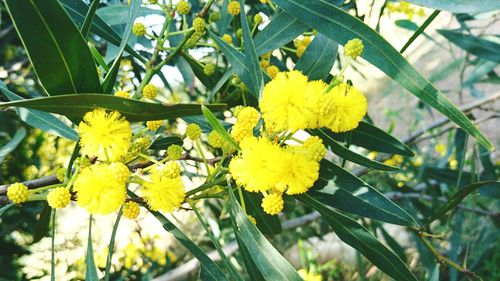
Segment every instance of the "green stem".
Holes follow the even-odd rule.
[[[208,163],[201,147],[201,145],[199,139],[198,138],[195,143],[197,149],[200,155],[203,160],[203,162],[205,166],[208,178],[210,175],[210,169]]]
[[[245,202],[241,188],[238,184],[237,186],[238,192],[240,198],[241,206],[245,214],[247,213],[246,211]]]
[[[30,193],[34,193],[43,192],[43,191],[58,187],[66,185],[63,183],[58,183],[60,184],[56,184],[42,187],[30,190]]]
[[[52,234],[51,241],[51,281],[55,281],[56,280],[55,277],[55,229],[56,209],[52,209],[52,227],[51,236]]]
[[[115,243],[115,239],[119,223],[122,215],[123,207],[124,206],[120,207],[120,208],[115,221],[112,232],[110,240],[108,247],[108,251],[107,256],[105,271],[105,281],[109,281],[111,262],[111,260]]]
[[[186,197],[188,197],[199,192],[220,184],[225,182],[227,180],[223,177],[218,179],[217,179],[209,183],[206,183],[196,188],[186,192]]]
[[[463,174],[463,170],[465,162],[466,157],[466,153],[468,140],[469,135],[467,134],[465,134],[464,141],[464,145],[463,147],[461,160],[459,164],[459,171],[457,180],[456,184],[456,188],[459,189]]]

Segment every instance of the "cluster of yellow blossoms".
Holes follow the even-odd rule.
[[[405,1],[401,1],[397,3],[393,2],[389,2],[386,4],[386,8],[389,13],[397,13],[406,14],[409,19],[411,20],[416,15],[420,17],[426,16],[425,15],[425,10],[421,7],[416,6],[409,3]]]

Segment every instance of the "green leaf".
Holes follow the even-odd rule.
[[[356,129],[351,132],[351,144],[365,148],[369,150],[391,154],[398,154],[408,156],[415,156],[411,149],[401,142],[399,140],[383,130],[365,121],[361,121]],[[334,133],[328,130],[323,130],[323,133],[327,134],[331,138],[342,142],[346,142],[347,133]]]
[[[386,165],[382,163],[372,160],[349,149],[340,144],[333,139],[328,136],[324,129],[316,129],[308,131],[313,134],[320,137],[330,149],[333,152],[340,157],[347,160],[360,165],[371,168],[379,170],[390,171],[398,171],[399,168],[392,166]]]
[[[100,2],[100,0],[92,0],[91,6],[89,8],[86,15],[85,19],[81,28],[81,33],[85,39],[86,38],[87,38],[89,30],[94,18],[95,14]]]
[[[407,2],[426,7],[434,9],[441,10],[449,11],[455,13],[476,13],[492,11],[500,8],[500,2],[496,0],[482,0],[479,4],[477,0],[420,0],[407,0]]]
[[[470,53],[481,58],[499,63],[500,63],[500,51],[499,53],[500,45],[498,43],[475,36],[467,34],[452,30],[438,30],[438,32],[451,42]]]
[[[243,0],[239,0],[240,6],[240,18],[243,36],[244,44],[245,64],[248,66],[249,70],[250,79],[254,82],[254,89],[250,88],[254,95],[258,97],[262,91],[264,86],[264,82],[263,77],[255,47],[250,29],[247,21],[244,2]]]
[[[487,148],[493,151],[494,147],[489,141],[467,117],[444,95],[439,91],[430,83],[412,66],[381,36],[361,21],[353,16],[324,0],[312,0],[308,1],[292,0],[277,0],[273,2],[281,7],[287,12],[331,39],[343,45],[349,40],[353,38],[358,38],[362,40],[365,48],[362,56],[412,93],[424,102],[433,107],[448,117]]]
[[[48,113],[35,110],[30,110],[22,108],[18,108],[16,111],[21,120],[28,124],[45,132],[66,138],[68,139],[77,141],[79,137],[76,131],[70,127],[53,115]],[[8,99],[12,101],[19,100],[23,100],[23,98],[15,94],[7,89],[4,84],[0,80],[0,89]]]
[[[413,217],[400,207],[377,190],[368,184],[332,162],[323,159],[320,164],[320,171],[319,178],[316,182],[313,189],[308,192],[310,196],[326,205],[333,207],[337,209],[361,216],[370,218],[394,224],[409,226],[416,226],[417,223]]]
[[[277,280],[302,281],[302,279],[297,272],[288,262],[260,232],[256,226],[250,221],[237,202],[234,195],[230,190],[229,194],[231,215],[234,219],[237,225],[234,227],[236,236],[239,236],[246,249],[265,280],[273,281]]]
[[[132,27],[136,18],[140,7],[142,3],[142,0],[132,0],[131,3],[126,26],[125,25],[125,29],[122,40],[118,48],[116,57],[109,71],[104,79],[103,83],[104,93],[109,94],[112,92],[115,81],[119,71],[120,63],[121,58],[126,46],[129,39],[131,33]]]
[[[210,133],[213,129],[212,125],[208,122],[204,115],[197,115],[195,116],[190,116],[182,117],[183,120],[188,123],[195,123],[199,125],[202,130],[202,132],[206,134]],[[226,130],[230,130],[228,129],[231,128],[233,124],[224,121],[218,120]]]
[[[300,70],[304,74],[309,77],[310,80],[323,80],[327,78],[336,60],[338,49],[338,44],[334,41],[321,34],[318,34],[306,49],[304,53],[297,62],[294,69]]]
[[[86,261],[86,267],[85,280],[94,281],[99,281],[99,280],[96,267],[94,260],[94,253],[92,243],[92,231],[91,233],[92,225],[92,217],[91,215],[89,219],[88,238],[87,244]]]
[[[439,281],[440,269],[440,264],[438,264],[440,263],[436,264],[434,269],[430,277],[429,281]]]
[[[336,211],[326,207],[309,195],[306,194],[297,196],[297,198],[306,204],[315,209],[321,214],[323,219],[328,223],[340,239],[357,250],[382,271],[396,280],[401,281],[415,281],[417,280],[405,263],[399,257],[386,247],[361,225],[354,220]]]
[[[279,216],[273,216],[268,214],[264,212],[261,206],[262,196],[261,194],[243,191],[243,195],[247,211],[247,214],[252,215],[255,219],[257,228],[265,235],[271,235],[280,233],[282,230],[281,224]]]
[[[210,76],[207,76],[204,72],[203,66],[191,56],[187,53],[183,52],[181,54],[183,58],[184,58],[191,68],[194,74],[202,83],[207,89],[211,89],[215,86],[222,75],[221,74],[216,67],[216,70],[214,74]]]
[[[128,121],[133,122],[170,119],[185,116],[201,114],[201,109],[199,104],[159,104],[118,97],[110,95],[94,94],[84,94],[82,95],[63,95],[59,96],[38,98],[4,103],[0,103],[0,108],[4,108],[12,106],[29,108],[58,114],[66,116],[73,120],[81,118],[84,114],[97,108],[103,108],[109,110],[118,110]],[[221,111],[225,108],[225,104],[213,104],[206,106],[214,111]]]
[[[171,222],[164,216],[160,212],[150,211],[161,224],[162,224],[163,228],[171,234],[184,246],[199,260],[202,267],[205,271],[207,280],[219,281],[223,281],[228,280],[220,268],[206,255],[202,249],[201,249]]]
[[[468,195],[474,192],[478,189],[486,185],[496,186],[496,188],[500,188],[500,181],[495,181],[490,180],[484,181],[474,183],[462,188],[457,192],[443,205],[426,221],[426,225],[428,225],[445,214],[456,206]]]
[[[49,95],[59,95],[65,93],[71,93],[100,92],[100,84],[92,55],[84,39],[75,25],[58,2],[53,0],[40,0],[36,1],[24,0],[5,0],[6,5],[15,27],[27,52],[32,65],[43,87]]]
[[[10,207],[14,206],[14,203],[10,203],[10,204],[5,205],[0,208],[0,218]]]
[[[255,47],[258,54],[261,55],[274,50],[286,44],[294,39],[310,28],[295,18],[281,10],[276,12],[267,26],[260,32],[256,36],[254,40]]]
[[[182,139],[176,136],[166,136],[168,137],[159,138],[154,141],[151,145],[150,148],[153,149],[163,150],[168,148],[171,145],[177,144],[178,145],[182,145],[183,143]]]
[[[113,44],[118,47],[122,41],[120,36],[105,22],[97,15],[95,15],[91,27],[90,31],[95,34]],[[74,22],[78,27],[82,26],[85,19],[86,14],[89,8],[83,1],[79,0],[59,0],[59,1],[63,7],[70,16]],[[128,45],[126,45],[125,50],[130,54],[141,61],[146,63],[146,60],[140,55],[131,47]]]
[[[21,126],[16,132],[12,139],[7,142],[4,146],[0,148],[0,163],[2,163],[7,155],[15,149],[20,143],[23,140],[27,133],[25,128]]]
[[[201,105],[201,109],[206,119],[215,131],[217,131],[222,138],[229,144],[233,147],[238,150],[240,149],[239,145],[234,141],[220,122],[213,114],[210,110],[210,109],[203,105]]]
[[[250,90],[252,94],[256,97],[260,94],[260,90],[261,86],[259,81],[254,81],[252,77],[253,68],[247,64],[247,60],[246,56],[224,41],[219,37],[213,33],[209,31],[209,35],[211,36],[220,48],[241,80]]]
[[[36,243],[42,239],[44,237],[45,237],[49,229],[51,216],[52,208],[46,203],[48,202],[44,202],[44,206],[42,210],[36,223],[35,228],[33,234],[33,239],[32,244]]]
[[[436,11],[434,11],[425,21],[413,34],[405,44],[400,51],[401,54],[404,53],[407,48],[415,41],[418,36],[424,32],[424,31],[433,20],[439,15],[440,11],[438,10]]]
[[[125,24],[129,21],[128,17],[132,8],[132,5],[122,4],[114,4],[109,6],[100,8],[97,12],[97,15],[102,19],[109,25],[116,25]],[[158,9],[154,9],[145,7],[140,7],[137,16],[140,17],[144,17],[150,15],[156,15],[165,16],[165,14],[162,10]]]
[[[265,280],[264,278],[258,269],[249,252],[239,235],[236,235],[236,239],[239,247],[239,249],[249,276],[251,281],[258,281]],[[235,228],[234,223],[233,225],[233,229]]]

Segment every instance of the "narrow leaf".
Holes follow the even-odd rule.
[[[451,42],[470,53],[481,58],[499,63],[500,63],[500,44],[475,36],[467,34],[452,30],[438,30],[438,32]]]
[[[5,0],[6,6],[21,40],[27,52],[31,63],[46,92],[50,95],[59,95],[65,93],[72,93],[99,92],[101,87],[92,55],[82,35],[59,3],[53,0],[40,0],[36,1],[24,0]]]
[[[169,136],[167,137],[159,138],[155,140],[154,141],[151,145],[150,148],[153,149],[164,150],[168,148],[169,146],[174,144],[178,145],[182,145],[183,142],[182,139],[176,136]]]
[[[327,78],[336,60],[338,49],[338,45],[336,42],[321,34],[318,34],[313,40],[307,48],[304,53],[296,63],[295,68],[310,78],[310,80],[322,80]]]
[[[36,223],[34,232],[33,233],[33,239],[32,244],[36,243],[46,236],[48,232],[50,224],[51,213],[52,209],[47,203],[48,202],[44,202],[44,206],[42,210]]]
[[[441,10],[449,11],[455,13],[475,13],[491,11],[495,10],[500,9],[500,2],[496,0],[482,0],[479,5],[477,0],[445,0],[447,1],[439,0],[407,0],[407,2],[426,7],[434,9]]]
[[[407,48],[415,41],[418,36],[424,32],[424,31],[433,20],[439,15],[440,11],[438,10],[437,10],[433,12],[425,21],[413,34],[410,38],[405,44],[400,51],[401,54],[404,53]]]
[[[223,126],[210,110],[210,109],[203,105],[201,107],[202,112],[206,119],[215,131],[217,131],[222,138],[229,144],[233,147],[238,150],[240,149],[238,144],[231,137]]]
[[[91,215],[89,219],[88,238],[87,244],[86,261],[86,267],[85,280],[94,281],[99,281],[99,280],[95,263],[94,258],[94,253],[92,243],[92,230],[91,232],[92,226],[92,217]]]
[[[336,41],[343,45],[352,38],[358,38],[363,41],[365,48],[362,56],[404,87],[410,92],[423,101],[448,117],[487,148],[493,150],[494,146],[462,112],[444,95],[429,82],[410,64],[380,35],[360,20],[325,0],[312,0],[308,1],[292,0],[277,0],[273,1],[287,12],[331,39]]]
[[[7,142],[4,146],[0,148],[0,163],[2,163],[7,155],[13,151],[20,143],[23,140],[27,133],[26,134],[26,130],[23,126],[16,131],[16,132],[12,139]]]
[[[92,1],[91,5],[86,14],[84,22],[81,28],[81,33],[84,38],[87,38],[89,31],[95,15],[95,13],[99,5],[100,1],[101,0],[92,0]]]

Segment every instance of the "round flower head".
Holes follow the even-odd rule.
[[[216,148],[220,148],[225,144],[225,140],[220,135],[217,131],[213,130],[208,136],[208,142],[212,147]]]
[[[123,206],[122,212],[123,216],[129,219],[133,219],[132,220],[137,218],[140,212],[140,208],[138,204],[136,202],[128,201]]]
[[[266,67],[265,71],[268,76],[272,79],[274,79],[277,75],[279,73],[279,69],[278,67],[274,65],[269,65],[271,66]]]
[[[155,85],[151,84],[146,84],[148,85],[145,85],[142,91],[144,97],[150,99],[154,99],[157,97],[158,93],[158,89]]]
[[[173,178],[180,177],[181,172],[181,168],[179,164],[175,161],[168,161],[162,169],[162,174],[168,178]]]
[[[220,21],[221,19],[221,14],[218,12],[212,12],[214,13],[210,13],[209,17],[209,21],[214,23]]]
[[[204,74],[207,74],[205,75],[210,76],[214,74],[215,72],[216,66],[213,64],[207,64],[209,63],[205,64],[204,69],[203,68]]]
[[[184,15],[189,13],[191,9],[191,7],[189,3],[183,0],[182,0],[178,2],[176,6],[176,10],[179,14]]]
[[[202,131],[199,125],[195,124],[196,123],[191,123],[186,127],[186,131],[185,134],[189,139],[193,140],[197,140],[200,138]]]
[[[303,143],[303,147],[305,151],[305,156],[309,159],[318,162],[322,160],[326,153],[326,149],[323,143],[322,139],[317,136],[311,136]]]
[[[56,208],[63,208],[67,206],[70,203],[71,199],[71,195],[68,189],[64,187],[58,187],[53,189],[48,193],[47,197],[47,201],[50,207],[55,209]]]
[[[195,31],[195,33],[200,34],[204,32],[206,25],[206,24],[204,19],[200,17],[196,17],[193,21],[192,25]]]
[[[232,159],[229,165],[230,172],[238,185],[242,186],[246,190],[250,192],[262,192],[274,187],[278,182],[277,175],[282,175],[286,168],[283,164],[283,150],[277,145],[273,144],[266,138],[261,138],[247,137],[240,143],[241,151],[241,155]]]
[[[9,186],[7,190],[7,198],[15,204],[20,204],[27,201],[29,196],[29,192],[28,187],[21,183],[14,183]]]
[[[239,15],[240,11],[240,5],[238,1],[230,1],[227,8],[229,14],[233,15],[234,16]]]
[[[114,94],[115,96],[125,98],[130,98],[130,94],[128,92],[121,90],[117,91]]]
[[[128,167],[124,164],[120,162],[114,162],[109,165],[109,169],[110,169],[113,175],[114,179],[115,179],[121,183],[125,184],[130,176],[132,174],[131,173]]]
[[[316,80],[314,81],[310,81],[306,87],[304,91],[305,98],[305,102],[304,106],[310,110],[314,116],[310,118],[307,126],[309,128],[318,128],[318,116],[320,112],[321,104],[321,99],[328,86],[327,84],[320,80]]]
[[[276,174],[275,177],[280,180],[276,187],[280,192],[285,192],[290,195],[297,194],[301,194],[307,192],[318,178],[319,174],[319,165],[316,161],[308,159],[305,156],[287,151],[281,160],[286,169],[282,170],[282,174]]]
[[[232,44],[232,39],[231,35],[227,34],[225,34],[222,36],[222,40],[229,44]]]
[[[183,153],[183,150],[181,146],[174,144],[175,145],[170,145],[167,149],[167,154],[170,160],[178,160],[182,157]]]
[[[125,202],[126,194],[125,184],[117,180],[114,176],[109,164],[96,164],[91,166],[84,168],[77,177],[74,184],[74,189],[77,193],[77,202],[79,206],[85,209],[92,214],[108,214],[116,210]]]
[[[129,123],[126,119],[121,117],[120,113],[116,111],[107,113],[104,109],[96,109],[87,113],[86,113],[79,125],[78,130],[80,141],[81,151],[83,155],[91,157],[97,156],[101,161],[117,161],[126,155],[131,144],[132,131]]]
[[[305,129],[308,125],[315,117],[314,111],[306,106],[306,95],[303,93],[308,85],[307,77],[298,71],[293,71],[289,72],[280,72],[273,80],[266,84],[263,91],[261,100],[259,104],[263,118],[267,126],[273,131],[278,132],[290,130],[294,132],[300,129]]]
[[[367,102],[365,96],[357,89],[353,86],[343,83],[341,83],[333,88],[330,92],[322,96],[319,117],[319,126],[328,128],[334,132],[338,133],[352,130],[356,128],[365,115],[367,110]]]
[[[163,123],[163,120],[154,120],[152,121],[147,121],[146,124],[147,128],[152,131],[155,131],[159,129]]]
[[[345,55],[354,59],[355,59],[362,54],[364,47],[362,42],[363,41],[357,38],[356,38],[349,40],[344,47]]]
[[[263,21],[263,17],[259,14],[255,14],[253,19],[255,24],[258,25],[262,23]]]
[[[151,181],[143,183],[144,191],[143,189],[144,198],[151,210],[156,211],[172,212],[180,207],[186,196],[183,182],[180,177],[177,177],[172,179],[165,176],[157,170],[153,170],[151,176]]]
[[[241,28],[239,28],[238,30],[237,28],[236,35],[237,38],[242,38],[243,36],[243,32]]]
[[[272,215],[275,215],[282,211],[284,206],[284,201],[281,194],[279,193],[271,193],[263,197],[261,205],[265,213]]]
[[[135,22],[132,28],[132,33],[139,37],[144,36],[146,33],[146,26],[145,28],[144,24],[137,22],[136,24]]]

